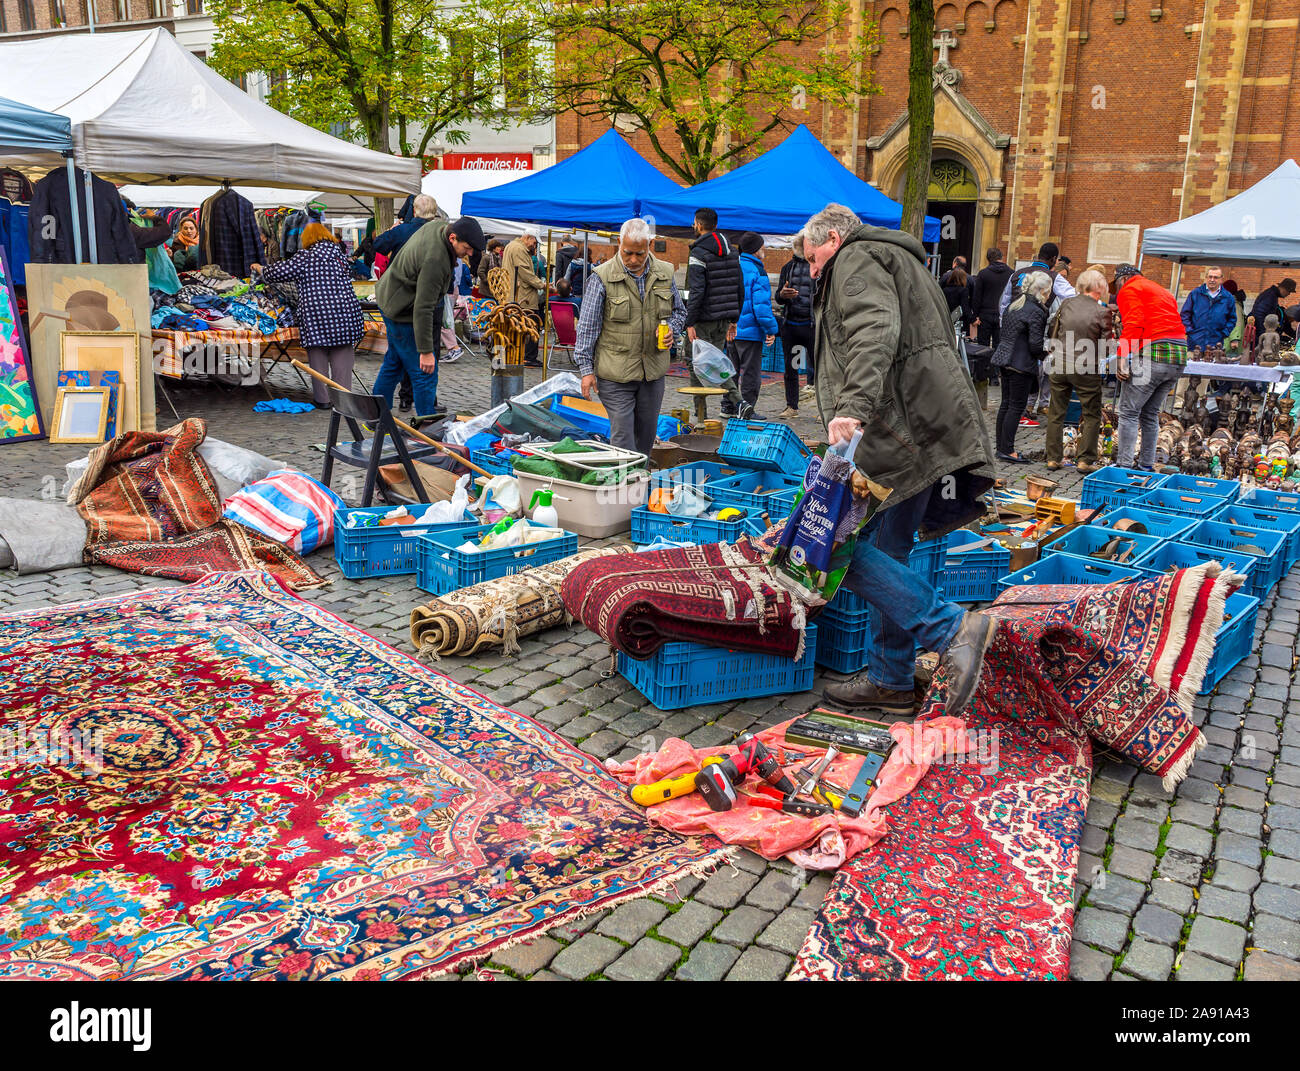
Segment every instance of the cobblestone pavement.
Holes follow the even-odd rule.
[[[1158,777],[1103,761],[1097,771],[1082,842],[1071,976],[1080,979],[1300,979],[1300,682],[1293,681],[1300,610],[1300,573],[1279,584],[1261,611],[1254,654],[1230,673],[1213,695],[1197,700],[1195,716],[1210,742],[1175,793],[1162,790]],[[745,853],[706,879],[683,879],[669,895],[643,898],[591,916],[493,956],[484,966],[459,976],[548,979],[779,979],[785,975],[830,881]],[[652,706],[621,677],[604,678],[605,645],[580,626],[527,638],[518,657],[485,654],[440,662],[440,671],[547,725],[597,758],[624,757],[675,734],[698,746],[715,746],[818,705],[823,684],[840,676],[819,669],[812,692],[662,712]],[[327,415],[253,414],[261,390],[184,386],[170,390],[181,416],[203,416],[215,436],[258,450],[313,474],[319,473]],[[409,653],[409,608],[426,598],[409,576],[346,581],[325,549],[308,560],[334,583],[306,597]],[[97,567],[20,577],[0,572],[0,610],[42,606],[174,583]],[[43,443],[9,444],[0,448],[0,487],[7,496],[55,498],[62,485],[64,463],[84,454],[84,448]],[[487,405],[490,384],[484,362],[468,357],[442,369],[441,402],[474,413]],[[273,382],[278,394],[304,400],[308,395],[291,372],[280,371]],[[759,409],[772,416],[784,405],[779,380],[764,387]],[[1041,458],[1042,431],[1021,430],[1020,446]],[[818,434],[815,408],[805,409],[794,423],[801,433]],[[1077,495],[1081,479],[1071,468],[1060,473],[1062,493]],[[361,485],[338,476],[334,486],[355,502]],[[378,368],[377,359],[361,359],[357,368],[368,382]],[[159,421],[165,427],[171,412],[159,397]]]

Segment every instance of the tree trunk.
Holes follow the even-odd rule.
[[[922,240],[930,173],[934,116],[934,101],[932,83],[932,62],[934,27],[934,0],[909,0],[909,40],[910,44],[908,112],[909,126],[905,189],[903,197],[901,229]]]

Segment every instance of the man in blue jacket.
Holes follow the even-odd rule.
[[[1182,306],[1180,315],[1187,333],[1188,350],[1198,349],[1204,350],[1224,345],[1226,338],[1233,332],[1237,319],[1237,304],[1232,294],[1223,287],[1223,272],[1216,266],[1206,269],[1204,283],[1190,291]],[[1176,413],[1181,407],[1189,379],[1185,376],[1180,378],[1173,393],[1173,405]]]
[[[743,402],[750,409],[756,408],[761,382],[763,345],[771,345],[780,329],[773,310],[771,284],[761,257],[763,242],[761,236],[753,232],[747,232],[739,239],[740,259],[743,281],[743,300],[741,312],[736,324],[735,339],[730,343],[732,361],[736,365]]]

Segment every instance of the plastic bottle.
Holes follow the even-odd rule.
[[[557,511],[553,505],[553,491],[549,489],[537,489],[534,494],[530,503],[531,515],[533,522],[539,525],[555,528],[559,528],[559,520]]]
[[[501,545],[501,538],[511,527],[514,523],[514,518],[506,517],[496,524],[480,541],[480,546],[489,548]]]

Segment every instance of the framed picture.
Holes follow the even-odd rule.
[[[117,428],[121,431],[140,430],[140,389],[137,354],[138,341],[136,334],[122,331],[63,331],[60,335],[60,371],[116,372],[120,386],[117,401]],[[101,385],[105,382],[100,376],[92,376],[91,382]]]
[[[156,431],[154,372],[150,323],[151,310],[146,264],[54,264],[32,263],[27,266],[28,317],[33,375],[48,427],[61,361],[61,332],[121,332],[132,337],[139,353],[134,384],[122,379],[122,394],[135,396],[135,403],[119,404],[118,431]]]
[[[45,438],[45,428],[37,397],[29,351],[23,332],[8,262],[4,250],[0,247],[0,443]]]
[[[111,387],[63,387],[58,389],[55,402],[50,442],[58,444],[67,443],[103,443],[110,401]]]

